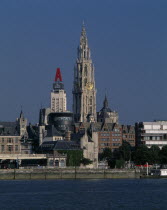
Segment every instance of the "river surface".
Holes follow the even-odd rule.
[[[25,209],[29,210],[46,209],[66,209],[70,210],[71,209],[76,210],[89,209],[93,210],[95,209],[99,210],[108,209],[125,209],[129,210],[142,209],[140,210],[147,209],[145,210],[167,209],[167,179],[106,179],[104,180],[36,180],[20,180],[0,181],[0,209],[15,209],[20,210]]]

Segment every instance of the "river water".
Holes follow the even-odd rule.
[[[95,209],[99,210],[108,209],[125,209],[130,210],[141,209],[139,210],[147,209],[145,210],[167,209],[167,179],[106,179],[104,180],[24,180],[20,180],[0,181],[0,209],[11,209],[24,210],[51,209],[78,209],[76,210],[89,209],[93,210]]]

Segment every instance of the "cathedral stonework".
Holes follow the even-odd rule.
[[[94,67],[91,59],[90,50],[88,46],[88,42],[84,25],[83,25],[81,34],[80,39],[80,44],[78,48],[78,54],[75,67],[74,70],[74,74],[73,95],[73,105],[74,121],[77,122],[83,122],[92,121],[96,122],[96,91],[95,84],[94,71]]]

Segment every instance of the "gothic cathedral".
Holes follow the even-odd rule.
[[[94,71],[94,67],[91,58],[90,50],[88,46],[88,42],[84,25],[83,24],[80,39],[80,44],[78,48],[78,53],[75,67],[74,68],[74,74],[73,95],[73,105],[74,121],[77,122],[96,122],[96,91],[95,84]]]

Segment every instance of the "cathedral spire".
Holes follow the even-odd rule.
[[[80,60],[84,60],[82,59],[86,60],[89,60],[90,58],[90,50],[88,46],[88,41],[86,33],[85,25],[83,23],[82,28],[80,39],[80,44],[78,48],[78,59]]]
[[[76,64],[74,70],[74,77],[73,98],[73,106],[74,118],[75,122],[87,122],[87,117],[90,116],[96,121],[96,91],[95,87],[94,70],[94,66],[93,66],[90,54],[90,50],[88,46],[88,41],[86,33],[85,25],[83,23],[80,39],[80,43],[78,47],[78,54]]]
[[[81,37],[83,37],[87,39],[85,25],[83,20],[81,35]]]

